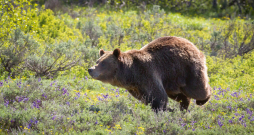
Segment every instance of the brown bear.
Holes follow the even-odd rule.
[[[103,82],[112,84],[112,85],[125,88],[136,98],[146,104],[150,104],[155,111],[162,110],[166,110],[166,106],[168,101],[168,97],[179,102],[180,102],[180,110],[188,109],[191,98],[196,99],[196,104],[201,105],[205,104],[209,99],[211,95],[211,90],[207,73],[206,60],[204,54],[198,50],[198,48],[192,43],[186,39],[172,36],[162,37],[155,40],[146,45],[139,50],[133,50],[122,52],[118,49],[111,51],[100,50],[99,53],[100,57],[96,63],[96,65],[88,69],[88,71],[92,78],[99,80]]]

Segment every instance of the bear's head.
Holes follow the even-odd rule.
[[[116,74],[117,68],[118,70],[119,61],[118,59],[121,54],[120,48],[119,50],[118,48],[113,51],[114,52],[110,51],[105,51],[101,49],[99,52],[100,58],[97,60],[96,65],[88,69],[88,71],[91,77],[95,79],[99,80],[103,82],[107,82],[110,83],[114,78]]]

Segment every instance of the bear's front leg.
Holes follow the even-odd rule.
[[[166,107],[168,100],[167,94],[166,93],[163,87],[159,87],[153,88],[155,87],[149,87],[151,88],[143,89],[142,94],[143,92],[143,99],[145,102],[145,104],[150,104],[152,108],[156,113],[161,110],[166,111]]]

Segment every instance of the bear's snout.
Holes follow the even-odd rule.
[[[94,70],[91,68],[89,68],[88,71],[91,76],[91,72]]]
[[[93,72],[94,68],[89,68],[88,71],[89,75],[94,78],[94,73]]]
[[[89,68],[88,71],[89,75],[93,78],[97,78],[99,76],[99,72],[94,69],[96,68],[93,67],[91,68]]]

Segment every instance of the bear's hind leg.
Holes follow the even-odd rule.
[[[188,97],[183,94],[178,94],[176,95],[169,95],[170,98],[178,102],[180,102],[180,109],[181,111],[189,109],[188,108],[191,100],[192,99]]]

